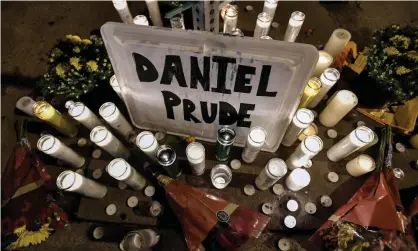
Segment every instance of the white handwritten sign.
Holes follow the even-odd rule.
[[[220,125],[230,125],[237,132],[236,145],[244,145],[249,127],[262,126],[269,135],[264,150],[269,151],[277,150],[284,133],[297,106],[303,88],[307,82],[311,71],[317,61],[318,53],[314,47],[308,45],[242,38],[228,37],[202,32],[173,30],[112,23],[107,23],[102,28],[103,37],[133,123],[137,127],[145,129],[161,130],[180,135],[191,135],[203,140],[216,141],[216,132]]]

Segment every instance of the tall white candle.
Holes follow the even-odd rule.
[[[351,37],[351,36],[350,32],[344,29],[339,28],[335,30],[334,30],[331,36],[325,46],[324,51],[328,52],[331,55],[335,58],[342,52],[346,44],[350,41]]]
[[[123,100],[123,97],[122,96],[120,87],[115,75],[114,75],[110,78],[109,83],[110,84],[112,88],[119,97],[120,98]]]
[[[163,23],[162,21],[159,7],[158,2],[157,0],[147,0],[145,1],[150,14],[153,25],[154,26],[158,26],[163,27]]]
[[[272,18],[266,13],[263,12],[258,15],[258,16],[255,29],[254,31],[254,35],[253,37],[258,39],[259,38],[263,36],[267,36],[272,20]]]
[[[327,152],[327,156],[330,160],[335,162],[340,160],[344,158],[357,150],[373,141],[374,135],[373,131],[367,127],[361,126],[355,129],[348,135],[342,139],[336,144],[330,148]]]
[[[279,0],[265,0],[264,3],[263,12],[267,13],[273,20],[275,15],[275,14],[278,3]]]
[[[140,174],[127,162],[123,159],[121,158],[117,158],[113,160],[107,165],[106,170],[109,174],[109,175],[118,180],[123,182],[135,190],[139,191],[143,189],[146,185],[146,179]]]
[[[78,168],[82,167],[85,163],[85,159],[81,156],[68,147],[55,137],[51,135],[44,135],[38,140],[37,144],[37,148],[41,151],[51,156],[64,161],[68,163],[72,166]]]
[[[314,114],[310,110],[303,108],[299,109],[298,109],[290,124],[287,129],[284,137],[281,143],[285,146],[289,147],[290,146],[296,141],[298,137],[303,131],[306,128],[313,122],[314,118]]]
[[[155,161],[156,157],[156,153],[159,147],[158,141],[152,133],[148,131],[144,131],[137,135],[136,140],[136,144],[141,151],[145,153],[148,157]]]
[[[192,170],[193,175],[201,175],[204,173],[205,169],[205,149],[203,145],[201,143],[197,142],[192,142],[187,146],[186,151],[186,155]]]
[[[357,177],[372,171],[375,169],[375,162],[371,156],[364,154],[362,154],[348,162],[346,165],[346,169],[348,173],[352,176]]]
[[[319,121],[320,119],[321,124],[327,127],[333,127],[347,114],[358,104],[358,100],[356,95],[350,91],[346,90],[340,90],[333,96],[319,116]]]
[[[98,199],[102,198],[106,195],[107,191],[107,187],[101,184],[87,178],[79,174],[69,170],[65,170],[57,178],[56,183],[58,188],[65,191],[73,192],[81,194],[87,197]]]
[[[123,115],[121,114],[119,110],[114,103],[110,102],[106,102],[100,107],[99,112],[99,113],[106,122],[122,135],[128,138],[130,134],[133,130],[133,128]]]
[[[138,25],[149,26],[149,23],[147,17],[143,15],[138,15],[134,17],[133,22],[134,24]]]
[[[296,11],[292,13],[284,36],[284,41],[290,42],[294,42],[296,39],[300,31],[303,24],[305,18],[305,14],[299,11]]]
[[[296,168],[288,175],[285,182],[288,189],[292,191],[298,191],[309,185],[310,181],[310,176],[308,172],[304,169],[300,168]]]
[[[35,116],[33,112],[32,108],[36,102],[32,99],[30,97],[24,96],[19,99],[16,104],[16,108],[17,108],[25,113],[30,116]]]
[[[261,190],[265,190],[272,186],[287,173],[287,168],[286,164],[282,159],[276,158],[271,158],[264,168],[257,177],[255,181],[256,186]]]
[[[252,127],[249,131],[246,142],[245,147],[242,153],[242,158],[246,163],[250,163],[254,162],[257,156],[264,144],[266,139],[267,135],[266,131],[261,127]]]
[[[131,24],[133,23],[133,19],[130,11],[126,0],[112,0],[113,4],[115,8],[119,14],[122,21],[122,22],[126,23]]]
[[[232,7],[227,8],[225,12],[224,25],[223,29],[223,33],[227,33],[228,34],[235,30],[237,26],[238,15],[238,11],[236,7],[234,6],[230,6]]]
[[[323,147],[323,143],[321,139],[317,136],[308,136],[299,145],[295,150],[288,158],[286,161],[287,167],[288,169],[293,170],[295,169],[303,166],[311,159],[321,151]]]
[[[315,108],[320,102],[323,98],[340,78],[340,74],[338,70],[334,68],[328,68],[323,71],[323,72],[320,77],[320,80],[322,84],[322,86],[318,93],[310,103],[308,106],[310,108]]]
[[[322,50],[320,51],[319,52],[319,56],[318,61],[312,74],[311,77],[320,77],[323,72],[333,63],[334,59],[328,52]]]
[[[82,124],[90,130],[97,126],[103,126],[103,124],[97,116],[87,107],[82,103],[80,102],[67,101],[65,105],[65,106],[68,110],[68,112],[74,119]]]
[[[128,159],[130,155],[130,151],[108,130],[104,127],[103,126],[94,127],[90,134],[90,140],[113,156],[117,158],[121,158]]]

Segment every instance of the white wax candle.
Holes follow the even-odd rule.
[[[144,131],[137,135],[136,140],[136,144],[141,151],[145,153],[148,157],[155,161],[156,158],[156,153],[159,147],[158,141],[156,139],[152,133],[148,131]]]
[[[111,176],[116,179],[120,181],[122,181],[132,188],[137,191],[141,190],[145,187],[146,183],[146,179],[140,174],[128,163],[123,159],[121,158],[117,158],[113,160],[107,165],[106,170],[109,174]]]
[[[154,26],[158,26],[163,27],[163,23],[162,21],[159,7],[158,2],[157,0],[147,0],[145,1],[150,14],[153,25]]]
[[[346,169],[348,173],[352,176],[357,177],[372,171],[375,169],[375,162],[371,156],[364,154],[362,154],[348,162],[346,165]]]
[[[323,143],[321,139],[317,136],[307,136],[304,141],[300,143],[298,147],[295,150],[288,158],[286,162],[288,169],[293,170],[297,168],[302,167],[311,159],[321,151],[323,147]]]
[[[25,113],[30,116],[35,116],[33,112],[32,108],[36,102],[32,99],[30,97],[24,96],[19,99],[16,104],[16,108],[17,108]]]
[[[290,146],[296,141],[298,137],[303,131],[306,128],[313,122],[314,118],[314,114],[310,110],[303,108],[299,109],[298,109],[294,117],[293,118],[291,123],[287,129],[284,137],[281,143],[285,146],[289,147]]]
[[[284,41],[290,42],[294,42],[296,39],[300,31],[303,24],[305,18],[305,14],[299,11],[296,11],[292,13],[284,36]]]
[[[411,144],[413,148],[418,149],[418,134],[415,135],[410,138],[410,144]]]
[[[275,14],[278,3],[279,0],[265,0],[264,3],[263,12],[267,13],[273,20],[274,18]]]
[[[110,78],[109,83],[110,84],[112,88],[119,97],[120,98],[123,100],[123,97],[122,96],[120,87],[115,75],[114,75]]]
[[[65,103],[66,108],[68,108],[68,112],[74,119],[82,124],[90,130],[97,126],[103,126],[103,124],[97,116],[87,107],[82,103],[80,102],[67,101],[66,105]]]
[[[264,168],[257,177],[255,181],[256,186],[261,190],[265,190],[272,186],[281,178],[287,173],[287,169],[286,164],[282,159],[276,158],[271,158]]]
[[[132,24],[133,22],[132,16],[130,11],[126,0],[112,0],[113,4],[115,8],[119,14],[122,21],[123,22],[128,24]]]
[[[103,198],[107,192],[107,187],[101,184],[87,178],[79,174],[69,170],[65,170],[57,178],[56,183],[58,188],[65,191],[74,192],[81,194],[87,197],[99,199]]]
[[[85,159],[68,147],[55,137],[51,135],[44,135],[38,140],[37,144],[37,148],[41,151],[51,156],[64,161],[68,163],[72,166],[78,168],[82,167],[85,163]]]
[[[133,22],[134,24],[138,25],[149,26],[149,23],[147,17],[143,15],[138,15],[134,17]]]
[[[130,151],[109,131],[104,127],[103,126],[94,127],[90,134],[90,140],[113,156],[117,158],[121,158],[128,159],[130,155]]]
[[[329,91],[339,79],[340,78],[340,74],[338,70],[334,68],[328,68],[323,71],[323,72],[320,77],[320,80],[322,84],[322,86],[318,93],[310,103],[308,106],[310,108],[315,108]]]
[[[204,173],[205,169],[205,150],[204,146],[200,143],[196,142],[193,142],[188,145],[186,149],[186,155],[187,157],[193,173],[195,175],[201,175]]]
[[[334,30],[331,36],[325,46],[324,51],[328,52],[334,58],[336,58],[343,50],[346,44],[350,41],[351,37],[351,33],[346,30],[340,28],[335,30]]]
[[[114,103],[110,102],[106,102],[100,107],[99,112],[99,113],[105,121],[122,135],[128,138],[130,134],[133,130],[132,126],[130,124],[126,119],[120,112],[119,110]]]
[[[297,201],[293,200],[289,200],[286,205],[286,206],[289,211],[294,212],[298,209],[298,205]]]
[[[333,127],[347,114],[358,104],[358,100],[356,95],[350,91],[346,90],[340,90],[333,96],[319,116],[319,121],[320,119],[321,124],[327,127]]]
[[[272,18],[266,13],[263,12],[258,15],[257,23],[256,21],[256,26],[254,31],[254,35],[253,37],[258,39],[259,38],[263,36],[267,36],[268,34],[269,28],[271,24],[272,20]]]
[[[319,52],[319,56],[318,61],[312,74],[311,77],[320,77],[323,72],[332,64],[334,60],[333,57],[327,52],[322,50],[320,51]]]
[[[367,127],[361,126],[355,129],[348,135],[342,139],[336,144],[330,148],[327,152],[327,156],[330,160],[335,162],[340,160],[344,158],[357,150],[373,141],[374,135],[373,131]]]
[[[237,26],[238,14],[237,8],[233,6],[233,7],[228,8],[225,12],[224,25],[223,29],[223,33],[227,33],[228,34],[235,30]]]
[[[309,185],[310,181],[310,177],[309,173],[305,170],[301,168],[296,168],[290,173],[286,179],[286,185],[289,190],[294,191],[298,191]]]
[[[267,135],[266,131],[261,127],[252,127],[249,131],[245,147],[242,153],[242,158],[245,162],[250,163],[254,162],[257,156],[264,144],[266,139]]]

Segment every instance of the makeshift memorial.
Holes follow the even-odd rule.
[[[298,138],[301,133],[309,126],[310,126],[314,119],[314,114],[310,110],[303,108],[297,110],[293,118],[291,123],[288,127],[285,134],[284,138],[282,140],[282,145],[288,147],[294,144],[294,143]]]
[[[238,10],[235,6],[231,6],[225,10],[225,15],[224,22],[223,33],[227,33],[228,34],[235,30],[237,27],[238,14]]]
[[[357,177],[370,172],[374,170],[376,167],[374,159],[368,155],[364,154],[362,154],[357,157],[349,161],[346,165],[346,169],[348,173],[352,176]]]
[[[129,24],[132,24],[133,22],[132,16],[130,11],[126,0],[112,0],[114,6],[121,18],[122,22]]]
[[[259,38],[262,36],[264,36],[268,35],[269,29],[272,21],[272,17],[271,17],[266,13],[263,12],[259,14],[257,19],[253,37],[258,39]]]
[[[326,44],[324,48],[324,51],[328,52],[333,58],[337,58],[343,50],[346,44],[350,41],[351,37],[351,33],[346,30],[339,28],[335,30],[334,30],[331,36]]]
[[[151,19],[153,26],[158,26],[162,27],[164,26],[162,21],[159,7],[158,2],[157,0],[145,0]]]
[[[305,18],[305,14],[299,11],[296,11],[291,14],[286,31],[284,37],[284,41],[291,42],[295,42],[296,39],[299,34]]]
[[[232,179],[232,172],[228,166],[223,164],[218,164],[212,168],[210,175],[212,183],[217,189],[222,189],[226,187],[230,182]]]
[[[193,174],[198,176],[203,174],[205,170],[205,150],[204,146],[200,143],[196,142],[192,142],[187,146],[186,151],[186,155],[192,170]]]
[[[136,144],[140,150],[146,154],[149,158],[155,161],[156,161],[156,154],[159,147],[158,141],[156,139],[152,133],[148,131],[144,131],[137,135],[136,140]]]
[[[328,68],[324,70],[320,76],[320,80],[322,85],[321,88],[318,93],[313,99],[308,106],[310,108],[315,108],[339,79],[340,78],[340,74],[338,70],[334,68]]]
[[[261,190],[265,190],[269,188],[287,173],[287,169],[286,164],[282,159],[276,158],[271,158],[264,168],[257,177],[255,181],[256,186]]]
[[[67,170],[62,172],[57,178],[56,182],[58,189],[65,191],[78,193],[84,196],[97,199],[101,199],[106,195],[107,191],[107,187],[101,184],[87,178],[79,174],[69,170]]]
[[[322,50],[320,51],[319,52],[319,57],[313,73],[312,73],[311,77],[320,77],[323,72],[333,63],[333,57],[327,52]]]
[[[143,15],[138,15],[133,18],[133,22],[134,24],[139,25],[149,26],[149,23],[147,17]]]
[[[120,181],[122,181],[135,190],[139,191],[143,189],[146,185],[146,179],[139,173],[128,163],[123,159],[121,158],[117,158],[113,160],[107,165],[106,170],[109,174],[111,176],[116,179]]]
[[[242,158],[246,163],[250,163],[254,162],[257,156],[264,144],[266,139],[267,135],[266,131],[261,127],[256,126],[258,127],[253,127],[249,130],[246,143],[242,153]]]
[[[179,165],[178,163],[176,154],[174,150],[171,146],[165,145],[161,145],[158,149],[156,153],[156,160],[158,164],[162,166],[168,175],[173,178],[179,177],[182,173],[182,169]]]
[[[228,159],[229,157],[230,151],[235,140],[235,136],[236,136],[235,132],[231,127],[227,126],[224,126],[219,129],[218,130],[215,157],[220,161],[224,161]]]
[[[156,231],[152,229],[140,229],[142,230],[138,230],[130,232],[124,237],[119,246],[122,251],[136,251],[145,249],[150,248],[154,246],[159,242],[160,238],[160,234]]]
[[[310,136],[314,136],[318,134],[318,128],[315,123],[313,123],[307,127],[299,136],[298,138],[301,142],[302,141],[307,137]]]
[[[95,114],[87,107],[82,103],[81,102],[67,101],[64,106],[68,109],[68,112],[74,119],[82,124],[90,130],[97,126],[103,126],[103,124]]]
[[[101,116],[108,124],[122,135],[127,138],[132,133],[133,129],[129,122],[126,119],[114,103],[110,102],[106,102],[100,107],[99,112]]]
[[[103,126],[99,126],[94,128],[93,129],[90,133],[90,140],[98,146],[109,153],[113,156],[117,158],[121,158],[128,159],[130,155],[130,150],[123,145],[111,132],[104,127]]]
[[[115,75],[114,75],[110,78],[109,83],[110,85],[115,92],[119,97],[120,98],[123,100],[123,97],[122,96],[120,87]]]
[[[58,139],[51,135],[44,135],[38,140],[37,145],[37,149],[53,157],[63,160],[69,164],[73,167],[78,168],[82,167],[85,163],[85,158],[81,156],[68,147],[64,144]]]
[[[288,169],[291,170],[304,166],[305,164],[322,150],[323,146],[323,141],[317,136],[308,136],[303,140],[291,155],[287,158],[286,163]]]
[[[314,78],[309,79],[308,83],[305,88],[302,95],[298,108],[307,108],[308,106],[313,100],[319,92],[322,87],[322,83],[321,82],[318,78],[314,77]]]
[[[22,96],[16,103],[16,108],[17,108],[25,113],[30,116],[35,116],[33,112],[32,108],[35,103],[35,101],[29,97],[25,96]]]
[[[310,177],[309,173],[305,170],[301,168],[296,168],[287,176],[286,181],[286,186],[289,190],[294,191],[298,191],[309,185],[310,181]]]
[[[263,11],[261,12],[267,13],[273,20],[275,15],[275,14],[278,3],[279,0],[265,0],[264,2]]]
[[[328,103],[324,110],[320,113],[319,118],[321,124],[327,127],[333,127],[347,114],[358,104],[358,100],[355,94],[350,91],[346,90],[340,90],[332,97],[328,101]]]
[[[178,14],[170,18],[170,23],[172,28],[179,29],[185,29],[183,14],[181,13]]]

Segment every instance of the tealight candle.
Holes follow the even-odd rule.
[[[358,127],[345,137],[327,151],[327,156],[330,160],[335,162],[340,160],[344,158],[357,150],[373,141],[374,135],[373,131],[367,127],[363,126]]]
[[[314,136],[318,134],[318,128],[315,123],[313,123],[307,127],[302,133],[302,135],[301,133],[298,138],[301,142],[302,141],[307,137],[310,136]]]
[[[146,179],[140,174],[128,163],[123,159],[119,158],[117,158],[113,160],[107,165],[106,170],[109,174],[109,175],[118,180],[123,182],[135,190],[139,191],[143,189],[146,185]]]
[[[300,143],[298,147],[295,150],[288,158],[286,162],[288,169],[293,170],[297,168],[302,167],[311,159],[321,151],[323,147],[323,143],[321,139],[317,136],[307,136],[304,141]]]
[[[279,0],[265,0],[264,3],[263,11],[262,12],[266,13],[273,19],[275,15],[276,10],[278,3]]]
[[[158,141],[156,139],[152,133],[148,131],[144,131],[137,135],[136,140],[136,144],[140,150],[146,154],[149,158],[155,161],[156,157],[156,153],[159,147]]]
[[[44,101],[38,101],[32,106],[32,110],[35,116],[51,125],[60,132],[67,136],[72,137],[76,137],[78,130],[75,124],[71,121],[66,118],[52,106],[48,103]]]
[[[309,80],[308,83],[305,88],[298,108],[306,108],[319,92],[322,86],[321,82],[318,78],[314,77]]]
[[[257,177],[255,181],[256,186],[261,190],[265,190],[272,186],[281,178],[287,173],[287,169],[286,164],[282,159],[276,158],[271,158],[264,168]]]
[[[411,144],[413,148],[418,149],[418,134],[415,135],[410,138],[410,144]]]
[[[374,170],[376,166],[375,167],[375,162],[371,156],[364,154],[362,154],[348,162],[346,165],[346,169],[348,173],[352,176],[357,177],[370,172]]]
[[[122,135],[126,137],[128,137],[133,130],[132,126],[129,123],[126,119],[120,112],[119,110],[114,103],[110,102],[106,102],[100,107],[99,112],[99,113],[102,117],[108,124]]]
[[[174,17],[170,18],[170,23],[172,28],[177,29],[185,29],[184,21],[183,16],[184,15],[180,13],[180,14],[175,15]]]
[[[264,144],[266,139],[267,135],[266,131],[261,127],[252,127],[249,131],[246,142],[245,147],[242,153],[242,158],[246,163],[250,163],[254,162],[257,156]]]
[[[104,127],[103,126],[94,127],[90,134],[90,140],[113,156],[117,158],[121,158],[128,159],[130,155],[130,151],[108,130]]]
[[[334,95],[328,103],[324,110],[320,113],[319,118],[321,124],[327,127],[333,127],[347,114],[358,104],[358,100],[356,95],[350,91],[346,90],[340,90]]]
[[[297,111],[286,131],[285,135],[281,143],[285,146],[288,147],[292,145],[297,139],[298,137],[303,131],[305,129],[313,122],[314,118],[314,114],[310,110],[303,108],[302,108],[298,110]]]
[[[16,108],[17,108],[25,113],[30,116],[35,116],[32,109],[33,106],[36,102],[32,99],[30,97],[24,96],[25,97],[21,97],[16,103]]]
[[[106,195],[107,191],[107,187],[101,184],[87,178],[75,172],[67,170],[61,173],[57,178],[56,183],[58,188],[61,190],[78,193],[90,198],[101,199]]]
[[[311,77],[320,77],[323,72],[332,64],[334,59],[333,58],[328,52],[322,50],[320,51],[319,52],[319,56],[318,61],[312,74]]]
[[[133,22],[132,16],[130,11],[126,0],[112,0],[114,6],[121,18],[122,22],[129,24],[132,24]]]
[[[285,217],[284,222],[285,226],[288,228],[294,228],[296,226],[296,222],[297,222],[295,217],[290,215],[289,215]]]
[[[272,18],[266,13],[263,12],[258,15],[258,16],[255,29],[254,31],[254,35],[253,37],[258,39],[259,38],[262,36],[267,36],[269,31],[270,26],[272,21]]]
[[[225,12],[224,25],[223,29],[223,33],[227,33],[228,34],[235,30],[237,26],[238,14],[238,9],[234,6],[230,6],[232,7],[227,8]]]
[[[287,204],[286,205],[287,209],[292,212],[293,212],[297,211],[298,207],[298,204],[296,200],[288,200]]]
[[[133,22],[134,24],[138,25],[149,26],[149,23],[147,17],[143,15],[138,15],[134,17]]]
[[[284,36],[284,41],[291,42],[295,42],[296,39],[300,31],[303,24],[305,18],[305,14],[299,11],[296,11],[292,13]]]
[[[87,107],[82,103],[80,102],[67,101],[65,105],[68,110],[68,112],[74,119],[82,124],[90,130],[97,126],[103,126],[103,124],[95,114]]]
[[[153,25],[156,26],[164,27],[161,17],[159,6],[157,0],[145,0],[146,4],[150,14]]]
[[[112,88],[119,97],[119,98],[123,99],[121,92],[121,90],[118,82],[115,75],[114,75],[110,78],[109,83],[110,84]]]
[[[78,168],[82,167],[85,163],[85,159],[68,147],[55,137],[51,135],[44,135],[38,140],[37,144],[37,148],[41,151],[51,156],[64,161],[68,163],[72,166]]]
[[[351,37],[351,33],[346,30],[339,28],[335,30],[334,30],[331,36],[326,44],[324,48],[324,51],[328,52],[334,58],[336,58],[343,50],[346,44],[350,41]]]
[[[328,68],[323,71],[323,72],[320,77],[320,79],[322,86],[318,93],[313,99],[308,106],[310,108],[315,108],[329,91],[339,79],[340,78],[340,74],[338,70],[334,68]]]
[[[186,155],[192,170],[193,175],[198,175],[198,176],[203,174],[205,170],[205,150],[204,146],[200,143],[196,142],[192,142],[187,146],[186,151]]]
[[[309,185],[310,181],[310,177],[309,173],[305,170],[301,168],[296,168],[287,176],[286,181],[286,185],[289,190],[294,191],[298,191]]]

